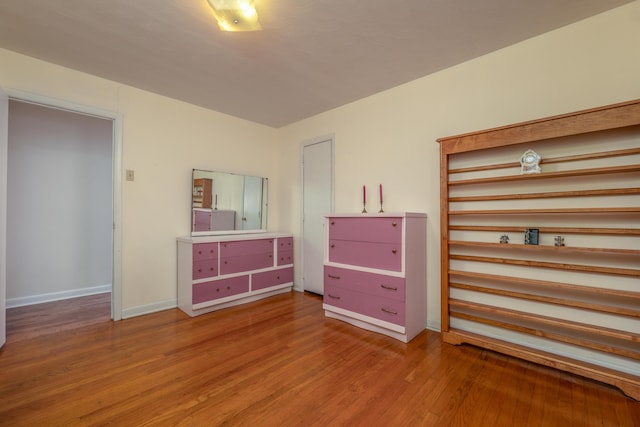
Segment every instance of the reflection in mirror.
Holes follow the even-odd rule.
[[[260,232],[266,231],[267,211],[267,178],[239,175],[235,174],[194,169],[192,175],[192,235],[203,235]]]

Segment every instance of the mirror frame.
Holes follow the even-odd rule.
[[[268,197],[268,178],[251,175],[245,175],[227,172],[198,169],[193,168],[191,176],[191,200],[190,213],[191,217],[190,221],[191,237],[203,236],[222,235],[267,233]],[[202,231],[194,231],[194,210],[199,208],[194,206],[195,202],[194,180],[201,178],[203,174],[212,174],[211,180],[218,174],[231,177],[241,177],[244,181],[245,177],[262,179],[262,190],[260,199],[260,214],[261,228],[257,229],[210,230]],[[211,209],[213,211],[217,210],[217,195],[212,194]],[[244,203],[244,184],[241,196],[243,205]],[[213,197],[215,197],[216,202],[213,202]],[[199,176],[196,177],[197,172]]]

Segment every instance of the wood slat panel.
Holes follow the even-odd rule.
[[[547,296],[501,289],[492,288],[484,286],[472,285],[450,281],[449,288],[461,289],[476,292],[496,295],[559,305],[584,309],[608,313],[640,318],[640,309],[631,309],[611,306],[589,302],[580,301],[575,299],[551,297]]]
[[[636,344],[640,341],[640,335],[629,332],[561,319],[492,306],[453,299],[450,299],[450,315],[455,317],[527,334],[614,354],[625,357],[640,360],[640,352],[619,346],[611,342],[596,341],[595,337],[621,341],[640,349]],[[457,311],[455,309],[468,309],[473,313]],[[591,335],[594,339],[584,338]],[[571,331],[578,335],[570,335]]]
[[[538,209],[513,209],[491,210],[453,210],[448,212],[449,215],[510,215],[533,214],[597,214],[620,213],[640,213],[640,207],[607,207],[603,208],[560,208]]]
[[[540,233],[559,234],[574,234],[597,235],[619,235],[640,236],[640,229],[628,228],[587,228],[565,227],[538,227]],[[450,225],[449,230],[469,231],[508,232],[523,232],[526,227],[508,226],[492,226],[470,225]]]
[[[640,194],[640,188],[622,188],[618,189],[583,190],[553,192],[531,193],[504,194],[500,195],[474,196],[456,197],[449,197],[449,203],[460,202],[492,201],[509,200],[547,199],[552,198],[592,197],[605,196],[630,195]]]
[[[500,258],[477,256],[450,254],[448,259],[500,264],[515,265],[563,270],[580,271],[625,276],[640,277],[640,270],[623,268],[595,266],[565,263],[556,263],[517,259]]]
[[[590,247],[564,246],[536,245],[529,245],[513,243],[504,244],[491,242],[485,242],[450,240],[448,245],[453,246],[492,248],[496,248],[508,250],[514,249],[533,251],[571,252],[594,253],[603,253],[629,255],[633,255],[640,256],[640,250],[616,248]]]
[[[497,183],[544,180],[560,178],[592,176],[640,172],[640,165],[624,165],[622,166],[612,166],[599,168],[579,169],[560,171],[548,172],[536,174],[525,174],[488,177],[449,181],[449,186],[456,186],[482,184]]]
[[[567,156],[541,159],[539,163],[542,165],[545,164],[561,163],[575,161],[599,159],[623,156],[629,155],[640,154],[640,148],[632,148],[630,149],[616,150],[578,155]],[[510,162],[504,163],[487,165],[472,167],[458,168],[450,169],[449,174],[503,169],[513,167],[520,168],[520,162]]]
[[[484,273],[453,270],[449,270],[449,276],[461,276],[471,278],[484,279],[492,281],[507,282],[516,282],[527,286],[556,288],[569,291],[590,293],[596,295],[619,297],[637,301],[638,305],[638,309],[640,309],[640,289],[636,292],[623,290],[572,284],[553,281],[547,281],[535,279],[531,279],[509,276],[504,276]]]

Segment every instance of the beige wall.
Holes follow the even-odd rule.
[[[273,231],[289,231],[300,235],[300,143],[316,137],[336,133],[336,212],[357,212],[362,184],[372,187],[384,183],[386,211],[421,211],[429,214],[428,273],[428,322],[433,328],[439,326],[439,241],[438,147],[436,138],[640,97],[640,1],[626,6],[300,122],[278,130],[251,123],[0,49],[0,86],[116,112],[123,114],[123,169],[135,170],[135,182],[123,182],[122,218],[123,310],[131,314],[176,303],[176,252],[175,237],[189,233],[189,180],[192,167],[266,176],[270,179],[269,228]],[[300,268],[296,268],[296,280],[299,284]]]
[[[123,114],[122,170],[131,169],[135,171],[135,182],[122,181],[122,306],[125,317],[151,310],[176,305],[176,237],[190,233],[190,184],[192,168],[216,170],[263,176],[270,178],[271,197],[277,198],[279,184],[276,175],[276,133],[274,129],[102,79],[0,49],[0,87],[14,91],[33,93],[42,96]],[[269,225],[270,229],[279,230],[277,207],[279,203],[272,203]]]
[[[337,212],[359,212],[363,183],[373,189],[381,182],[385,187],[385,211],[419,211],[428,213],[428,325],[437,329],[440,323],[439,220],[439,148],[437,138],[640,98],[640,1],[628,5],[510,47],[283,128],[279,132],[284,152],[279,160],[283,169],[290,172],[281,182],[299,182],[299,168],[293,166],[299,162],[300,142],[335,132],[335,208]],[[289,223],[296,234],[300,231],[300,189],[286,192],[282,204],[290,208],[280,210],[283,223]],[[378,198],[374,192],[370,197],[377,202]]]

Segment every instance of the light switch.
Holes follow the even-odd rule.
[[[126,181],[134,181],[134,171],[132,170],[126,170]]]

